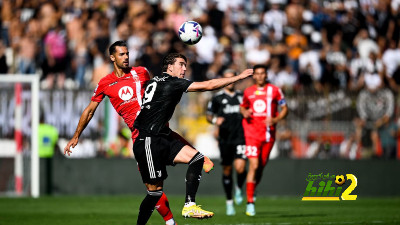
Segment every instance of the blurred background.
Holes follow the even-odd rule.
[[[128,41],[131,66],[145,66],[154,74],[161,74],[161,60],[168,52],[178,52],[187,55],[190,66],[188,80],[201,81],[219,77],[226,68],[239,72],[256,64],[268,64],[268,81],[283,89],[290,112],[286,120],[278,124],[277,140],[271,157],[274,170],[286,169],[287,173],[302,180],[311,172],[318,173],[350,168],[368,176],[388,177],[399,172],[400,147],[400,97],[399,93],[400,77],[400,0],[199,0],[85,0],[0,0],[1,10],[0,29],[0,76],[12,76],[18,74],[40,77],[40,122],[54,127],[55,151],[41,158],[41,179],[41,192],[58,194],[89,193],[120,193],[121,189],[93,188],[78,190],[65,185],[65,179],[83,180],[79,174],[83,171],[94,174],[108,164],[106,173],[115,178],[115,173],[126,172],[126,181],[133,174],[137,177],[134,160],[121,160],[132,157],[130,133],[107,99],[98,108],[94,117],[82,135],[79,143],[69,161],[60,153],[74,133],[83,109],[89,104],[92,93],[98,81],[113,70],[108,54],[108,46],[117,40]],[[214,128],[205,118],[206,105],[213,93],[190,93],[184,95],[171,122],[171,127],[185,137],[203,153],[218,161],[219,155],[216,141],[213,136]],[[0,83],[0,193],[13,189],[14,182],[15,126],[15,84]],[[30,84],[22,87],[22,118],[23,151],[28,161],[25,169],[29,172],[29,159],[31,128],[31,99]],[[186,20],[195,20],[203,26],[203,36],[200,42],[193,46],[184,45],[177,36],[178,27]],[[389,194],[399,195],[400,183],[388,178],[390,189]],[[253,83],[250,78],[236,84],[237,89],[243,90]],[[269,189],[269,193],[296,194],[298,190],[283,192]],[[74,178],[68,178],[67,170],[77,171]],[[376,191],[369,190],[365,192],[373,195]],[[53,158],[52,162],[46,163],[46,158]],[[369,171],[375,164],[379,169]],[[121,191],[131,193],[130,188]]]

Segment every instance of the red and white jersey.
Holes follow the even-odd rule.
[[[95,90],[91,100],[95,102],[101,102],[105,96],[109,97],[111,103],[119,115],[123,118],[125,122],[132,132],[132,138],[136,138],[137,134],[133,125],[135,120],[137,116],[140,111],[142,103],[142,97],[145,90],[146,85],[150,78],[148,70],[144,67],[132,67],[130,73],[126,74],[121,77],[117,77],[113,72],[102,78],[99,82]]]
[[[242,121],[243,126],[246,139],[248,137],[269,142],[271,138],[275,139],[275,125],[271,126],[267,126],[265,123],[266,117],[275,117],[279,115],[278,106],[282,106],[286,104],[284,96],[281,89],[269,83],[268,83],[263,87],[258,87],[254,85],[245,89],[243,99],[241,106],[247,109],[251,108],[252,112],[250,117]]]

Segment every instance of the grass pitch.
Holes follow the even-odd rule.
[[[215,224],[224,225],[233,224],[248,225],[253,224],[260,225],[275,224],[279,225],[318,224],[400,224],[400,198],[364,198],[359,196],[356,201],[318,202],[309,202],[301,201],[301,197],[258,197],[256,204],[257,216],[249,217],[244,214],[245,204],[236,207],[236,216],[225,216],[225,199],[221,196],[197,196],[197,203],[203,205],[206,210],[214,211],[215,215],[212,219],[201,220],[193,219],[184,219],[181,214],[184,198],[183,196],[168,196],[173,214],[179,225],[190,224]],[[0,225],[104,225],[131,225],[135,224],[140,203],[144,196],[116,196],[82,197],[69,196],[65,197],[42,197],[38,199],[26,198],[0,198]],[[148,224],[165,224],[160,215],[155,210]]]

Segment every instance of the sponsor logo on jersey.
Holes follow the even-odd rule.
[[[123,100],[126,101],[132,98],[134,93],[132,88],[129,86],[125,86],[121,88],[118,93],[119,97]]]
[[[231,105],[227,104],[223,109],[224,114],[239,113],[240,109],[239,105]]]
[[[261,90],[256,90],[255,93],[255,95],[265,95],[266,94],[265,91]]]
[[[165,76],[163,77],[159,78],[161,77],[154,77],[153,79],[158,82],[160,81],[164,81],[169,78],[169,76]]]
[[[253,108],[256,113],[261,113],[265,111],[266,109],[266,105],[265,101],[259,99],[257,100],[253,103]]]
[[[116,81],[112,83],[107,86],[112,86],[118,83],[118,81]]]

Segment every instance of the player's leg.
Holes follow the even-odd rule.
[[[163,218],[167,225],[174,225],[175,223],[175,219],[174,221],[173,215],[170,208],[169,203],[167,196],[166,196],[164,192],[161,197],[157,203],[155,207],[158,212]]]
[[[269,156],[274,145],[274,140],[269,141],[271,142],[266,142],[262,145],[261,149],[260,158],[260,163],[259,167],[256,172],[256,187],[261,181],[261,180],[265,166],[267,165],[269,158]]]
[[[260,141],[255,140],[255,139],[246,138],[246,155],[248,159],[249,163],[249,167],[246,179],[246,190],[247,198],[246,215],[251,216],[255,216],[254,195],[256,184],[256,172],[259,166],[259,147]]]
[[[222,181],[224,190],[226,197],[226,214],[229,216],[235,215],[236,214],[233,203],[233,194],[232,196],[233,188],[233,182],[232,169],[232,165],[225,165],[221,166],[223,167]]]
[[[137,224],[146,224],[152,213],[153,212],[157,202],[158,202],[163,194],[162,188],[163,186],[163,181],[168,175],[166,169],[165,159],[162,154],[169,149],[166,149],[163,138],[155,136],[143,134],[139,134],[139,138],[135,142],[133,148],[134,153],[137,161],[142,180],[145,184],[147,188],[147,194],[141,203],[138,217]]]
[[[182,215],[185,217],[190,217],[202,219],[203,218],[208,218],[213,217],[214,213],[201,209],[200,207],[196,205],[196,195],[199,185],[204,162],[204,156],[199,152],[193,148],[187,145],[184,145],[175,157],[173,161],[175,163],[184,163],[188,164],[188,167],[186,175],[186,190],[185,205],[182,211]]]
[[[244,145],[237,145],[234,163],[234,167],[236,172],[237,180],[237,184],[235,190],[235,202],[238,206],[239,205],[243,202],[242,189],[243,185],[246,179],[247,173],[246,166],[247,158],[245,154],[246,150],[245,152],[246,146]]]
[[[222,168],[223,168],[222,181],[224,190],[226,197],[227,200],[232,200],[233,181],[232,174],[232,165],[223,165]]]
[[[237,174],[237,185],[241,190],[246,179],[247,174],[246,165],[246,160],[241,158],[237,158],[236,160],[235,158],[234,164],[235,170]]]
[[[203,169],[206,173],[209,173],[214,167],[214,163],[206,156],[204,156],[204,160]],[[194,150],[194,147],[183,137],[179,134],[173,131],[171,131],[171,137],[178,140],[184,144],[189,146],[193,148]]]
[[[233,203],[233,194],[232,196],[233,188],[233,178],[232,174],[233,170],[232,164],[233,164],[235,149],[234,150],[235,145],[234,145],[227,143],[220,142],[219,145],[220,155],[222,159],[221,163],[223,171],[222,172],[222,183],[223,187],[226,197],[226,214],[230,216],[236,214]]]
[[[172,212],[170,208],[169,203],[167,196],[166,196],[164,192],[161,197],[158,202],[157,202],[155,207],[158,212],[163,218],[167,225],[174,225],[175,223]],[[135,143],[136,137],[137,137],[139,133],[138,130],[135,130],[134,133],[132,133],[133,138],[132,139],[133,144]],[[140,169],[138,165],[138,169],[140,173]]]
[[[137,225],[145,225],[149,219],[157,203],[163,194],[163,190],[162,189],[163,185],[163,181],[158,181],[157,183],[153,184],[146,183],[147,190],[147,194],[146,196],[141,203],[139,210],[139,213],[137,221]]]

